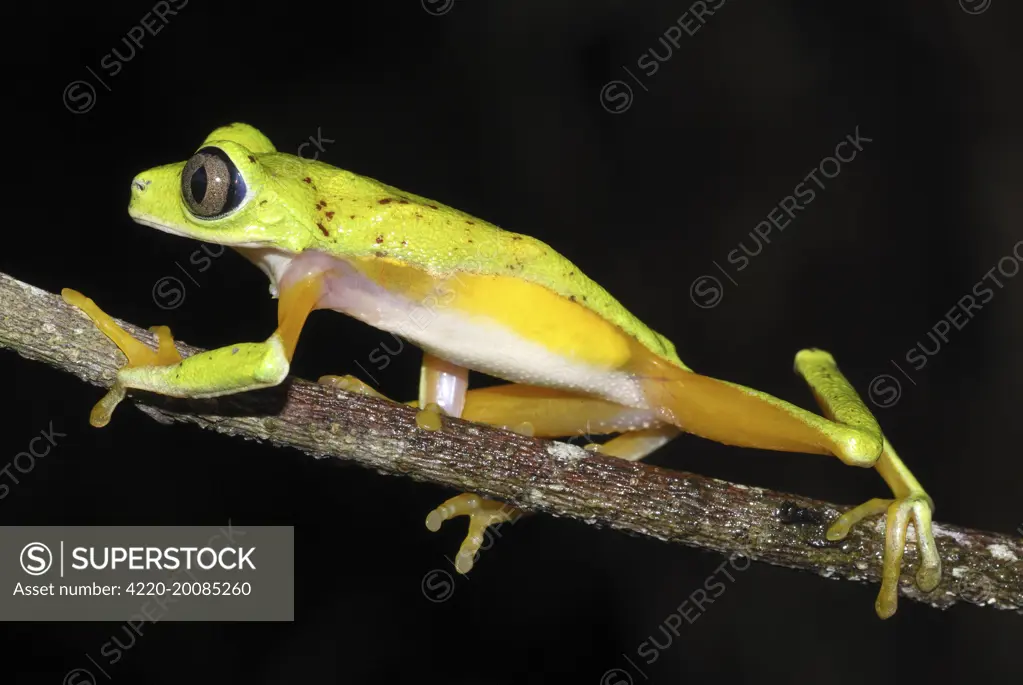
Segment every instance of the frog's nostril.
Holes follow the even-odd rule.
[[[144,191],[151,181],[144,179],[141,177],[136,177],[131,184],[133,192],[140,193]]]

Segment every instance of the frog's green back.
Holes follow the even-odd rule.
[[[323,235],[324,249],[340,255],[358,257],[387,257],[436,274],[466,272],[478,274],[514,276],[543,286],[588,308],[632,336],[653,353],[683,368],[687,368],[677,356],[674,346],[668,339],[648,327],[570,261],[540,240],[508,231],[456,209],[371,179],[318,162],[302,160],[305,166],[302,177],[311,192],[310,196],[320,218],[316,228]],[[272,170],[280,163],[294,165],[297,157],[275,154],[259,161]]]

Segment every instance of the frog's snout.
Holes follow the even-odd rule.
[[[140,174],[132,179],[130,187],[130,196],[128,206],[129,215],[133,216],[142,213],[142,207],[152,204],[154,191],[152,190],[147,191],[150,187],[152,180],[147,174]]]
[[[131,187],[133,194],[139,194],[143,193],[152,181],[146,179],[141,176],[136,176],[131,183]]]

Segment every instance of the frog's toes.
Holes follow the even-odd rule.
[[[489,526],[507,521],[512,521],[522,515],[521,511],[506,504],[469,493],[465,493],[448,500],[428,514],[425,525],[431,532],[437,532],[444,521],[459,516],[468,516],[470,520],[468,532],[462,543],[455,560],[455,568],[460,573],[467,573],[472,569],[475,557],[483,544],[485,532]]]
[[[120,326],[113,318],[98,307],[94,301],[75,290],[64,288],[61,294],[65,302],[82,310],[92,321],[97,328],[102,332],[124,353],[128,360],[125,368],[131,368],[147,366],[161,366],[180,362],[181,358],[174,346],[173,338],[167,326],[154,326],[149,330],[157,335],[159,346],[155,352],[134,337]]]
[[[330,386],[344,391],[385,399],[389,399],[361,380],[351,375],[337,376],[339,375],[325,375],[318,378],[318,383]]]
[[[443,425],[442,417],[444,413],[440,406],[434,403],[429,403],[422,409],[417,412],[415,420],[418,427],[424,430],[434,431],[441,430]]]
[[[65,287],[61,294],[65,302],[82,310],[103,333],[124,353],[128,360],[125,369],[149,366],[162,366],[171,365],[181,361],[181,357],[177,351],[169,328],[165,326],[155,326],[149,329],[158,337],[158,350],[154,351],[138,340],[116,323],[114,319],[104,312],[89,298],[77,291]],[[102,427],[108,424],[116,407],[126,396],[126,388],[119,378],[104,397],[95,405],[90,414],[90,424],[96,427]]]
[[[168,326],[153,326],[148,329],[157,336],[158,348],[155,359],[148,365],[163,366],[171,365],[183,361],[175,346],[173,336]]]
[[[828,540],[835,541],[844,539],[855,524],[865,518],[883,513],[894,500],[875,498],[849,510],[843,514],[827,529],[826,536]]]
[[[534,437],[536,432],[533,422],[525,421],[517,424],[506,426],[506,429],[519,435],[530,437]]]
[[[882,583],[875,605],[876,613],[883,619],[892,616],[897,610],[898,585],[906,542],[908,526],[912,518],[916,535],[918,555],[920,565],[916,575],[916,584],[922,591],[929,592],[939,585],[941,577],[941,562],[933,536],[932,525],[932,503],[926,494],[919,493],[896,499],[873,499],[848,511],[837,519],[825,534],[829,540],[840,540],[845,538],[852,526],[867,517],[886,512],[886,537],[883,556]]]
[[[104,397],[98,402],[94,406],[90,413],[90,424],[94,427],[101,428],[109,424],[115,409],[118,405],[126,396],[126,388],[119,382],[115,382]]]

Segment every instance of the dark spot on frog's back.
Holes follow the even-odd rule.
[[[466,224],[471,225],[475,225],[475,222],[470,220],[466,220]]]
[[[308,177],[303,178],[303,182],[311,184],[312,182],[311,177],[306,176]]]
[[[329,237],[329,231],[324,227],[322,223],[318,222],[317,226],[324,236]]]
[[[376,244],[380,244],[384,242],[384,238],[383,235],[378,235],[375,240]]]
[[[405,199],[401,199],[400,201],[399,199],[399,204],[404,204],[402,205],[409,204],[409,201]]]
[[[392,199],[388,198],[384,198],[379,200],[378,201],[379,204],[384,205],[388,204],[392,202]]]
[[[248,159],[250,163],[255,163],[256,161],[255,157],[252,155],[248,155]]]
[[[332,219],[335,213],[334,211],[328,211],[324,214],[328,220]]]

